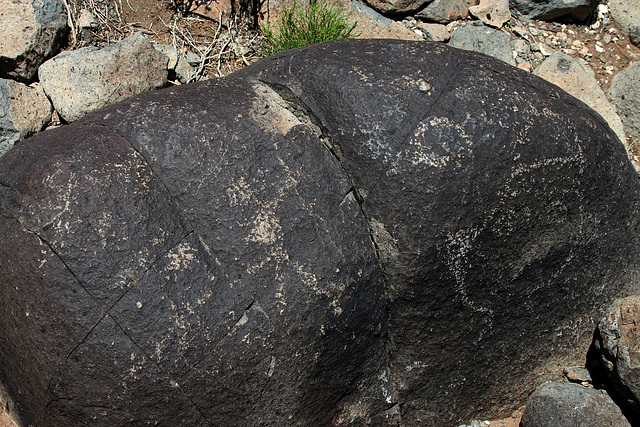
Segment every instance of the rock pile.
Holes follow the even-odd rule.
[[[17,142],[42,130],[50,123],[53,110],[65,122],[71,122],[94,110],[142,92],[166,86],[169,76],[185,84],[195,78],[201,59],[193,54],[180,56],[173,46],[150,43],[140,32],[105,48],[87,47],[78,50],[59,53],[68,30],[66,13],[60,0],[24,1],[1,0],[0,5],[0,31],[6,35],[0,41],[0,157]],[[82,15],[79,24],[81,31],[87,31],[95,26],[95,19],[86,9]],[[38,82],[32,83],[37,78]]]

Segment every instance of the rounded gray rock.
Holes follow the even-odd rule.
[[[604,118],[623,144],[627,147],[627,140],[621,119],[596,80],[594,71],[585,61],[579,58],[573,58],[562,52],[555,52],[547,58],[534,70],[534,74],[556,85],[587,104],[596,111]]]
[[[609,7],[611,16],[618,27],[630,40],[635,46],[640,46],[640,2],[633,0],[609,0]]]
[[[547,383],[539,387],[530,398],[523,414],[520,427],[583,427],[587,426],[628,427],[632,426],[618,407],[604,390],[591,389],[580,385],[567,383]]]
[[[454,30],[450,35],[449,45],[457,48],[477,52],[497,58],[511,65],[515,65],[515,61],[511,49],[511,40],[508,34],[504,32],[496,30],[486,26],[464,25]]]
[[[640,144],[640,62],[634,62],[615,76],[612,81],[609,91],[609,96],[621,119],[625,130],[631,139],[630,145],[636,145]]]
[[[168,76],[168,56],[155,49],[142,33],[138,32],[114,44],[101,49],[94,47],[87,47],[72,51],[66,51],[47,61],[40,67],[38,73],[41,85],[57,111],[63,119],[69,122],[76,120],[85,114],[137,94],[164,86]]]

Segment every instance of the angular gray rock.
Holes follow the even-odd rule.
[[[612,81],[609,90],[609,97],[621,119],[625,130],[629,136],[630,140],[629,145],[637,147],[640,143],[640,62],[634,62],[615,76]]]
[[[41,63],[57,53],[60,49],[67,31],[67,16],[62,2],[58,0],[0,0],[0,55],[0,78],[12,79],[28,83],[33,80]]]
[[[588,426],[627,427],[632,426],[605,390],[598,390],[571,383],[546,383],[539,387],[530,398],[523,414],[520,427],[584,427]]]
[[[580,21],[585,21],[595,9],[599,3],[599,0],[510,0],[510,4],[521,13],[531,19],[552,20],[561,17],[570,17]]]
[[[608,3],[611,16],[618,27],[630,40],[634,44],[640,47],[640,2],[633,0],[610,0]]]
[[[45,92],[62,118],[69,122],[76,120],[89,112],[137,94],[164,86],[167,81],[167,70],[168,60],[167,56],[154,49],[150,42],[139,32],[103,49],[88,47],[73,51],[64,52],[44,63],[39,70],[39,78]]]
[[[382,15],[375,10],[360,2],[356,0],[352,0],[350,4],[353,9],[357,12],[362,13],[375,22],[383,26],[389,26],[394,21]]]
[[[168,61],[167,68],[169,70],[174,70],[178,62],[179,55],[176,48],[174,46],[165,44],[154,44],[153,46],[154,48],[168,57]]]
[[[433,0],[365,0],[363,1],[376,10],[384,14],[403,14],[416,11]]]
[[[602,90],[593,70],[584,60],[571,57],[562,52],[555,52],[546,59],[534,70],[534,74],[556,85],[585,103],[598,112],[604,118],[623,144],[627,147],[627,140],[622,121]]]
[[[511,19],[511,14],[509,8],[509,0],[482,0],[478,6],[469,6],[469,12],[487,25],[498,28],[500,28]]]
[[[461,49],[482,53],[499,59],[511,65],[515,65],[515,60],[511,48],[511,39],[507,33],[484,26],[468,25],[464,25],[454,30],[451,35],[448,45]]]
[[[614,389],[623,399],[625,403],[636,412],[640,412],[640,295],[634,295],[616,301],[607,314],[600,322],[595,335],[594,346],[598,353],[601,364]]]
[[[0,247],[0,382],[12,397],[24,425],[129,425],[146,423],[168,425],[310,425],[449,425],[520,405],[552,367],[576,365],[604,306],[627,289],[638,274],[640,185],[622,147],[600,116],[551,84],[485,56],[436,43],[371,40],[345,40],[279,53],[228,77],[146,93],[95,112],[67,126],[37,135],[0,158],[0,239],[11,243]]]
[[[583,384],[581,383],[591,384],[593,381],[589,371],[584,367],[576,366],[574,367],[563,368],[563,372],[564,376],[563,381],[570,381],[568,382]]]
[[[40,86],[31,87],[12,80],[0,79],[0,157],[4,155],[15,143],[42,130],[51,118],[53,108]]]
[[[178,58],[177,63],[175,67],[175,72],[176,76],[181,83],[185,84],[193,81],[196,76],[197,70],[189,63],[185,57],[181,55]]]
[[[477,5],[479,1],[477,0],[434,0],[428,4],[425,8],[416,13],[415,17],[428,21],[437,23],[446,24],[453,21],[469,17],[469,7]]]
[[[450,34],[446,26],[441,24],[429,23],[418,23],[417,27],[424,33],[427,40],[439,42],[448,42],[450,39]]]

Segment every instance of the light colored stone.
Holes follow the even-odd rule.
[[[478,52],[495,57],[511,65],[515,65],[515,61],[512,54],[511,47],[511,40],[508,34],[485,26],[466,25],[459,28],[452,32],[449,44],[454,47]]]
[[[511,14],[509,10],[509,0],[481,0],[479,5],[469,7],[469,12],[486,24],[498,28],[500,28],[511,19]]]
[[[517,39],[512,41],[512,47],[517,56],[517,54],[519,54],[524,57],[530,53],[531,49],[529,44],[526,40],[522,39]]]
[[[186,60],[190,65],[195,67],[200,65],[202,58],[198,55],[190,51],[187,51],[185,55]]]
[[[352,0],[351,3],[352,8],[357,12],[365,15],[375,21],[376,21],[385,27],[389,26],[393,21],[390,19],[380,14],[380,13],[364,4],[356,0]]]
[[[0,0],[0,78],[6,78],[29,82],[33,80],[41,63],[58,52],[64,40],[67,26],[67,16],[60,0]]]
[[[389,13],[393,14],[402,13],[414,12],[420,9],[430,2],[430,0],[364,0],[368,5],[381,13],[385,14]]]
[[[80,30],[85,29],[92,29],[97,28],[98,22],[93,13],[86,9],[81,9],[79,17],[77,21],[77,25]]]
[[[549,57],[550,56],[555,52],[553,48],[545,43],[540,43],[539,45],[540,51],[545,57]]]
[[[622,120],[624,127],[630,138],[630,145],[636,147],[640,146],[640,62],[634,62],[615,76],[612,81],[609,91],[610,98]]]
[[[566,427],[589,426],[631,427],[629,423],[618,406],[613,401],[609,395],[603,390],[597,390],[570,383],[547,383],[539,387],[531,396],[524,411],[520,427]]]
[[[378,38],[391,39],[414,40],[423,40],[422,36],[415,33],[403,23],[388,19],[369,7],[354,0],[342,0],[342,5],[347,17],[347,20],[351,23],[357,23],[356,32],[360,34],[360,38]]]
[[[439,42],[447,42],[450,38],[450,34],[446,26],[442,24],[426,23],[418,23],[418,28],[422,30],[427,40]]]
[[[414,15],[417,17],[424,20],[444,24],[469,17],[469,6],[476,6],[479,2],[479,0],[434,0],[428,4],[428,6]]]
[[[631,42],[637,46],[640,46],[640,1],[636,0],[610,0],[609,2],[610,16],[624,35],[630,38]]]
[[[174,70],[177,64],[178,60],[178,54],[177,50],[174,46],[165,44],[154,44],[153,46],[154,48],[168,57],[168,63],[167,68],[170,70]]]
[[[185,84],[191,82],[195,78],[197,70],[189,64],[189,62],[182,56],[180,56],[175,67],[176,76],[181,83]]]
[[[167,80],[168,57],[154,49],[150,42],[139,32],[119,42],[100,50],[90,47],[64,52],[43,64],[39,70],[39,78],[45,92],[62,118],[67,121],[74,121],[89,112],[137,94],[164,86]]]
[[[0,79],[0,157],[6,153],[15,143],[36,133],[43,129],[50,120],[53,111],[53,107],[40,86],[31,87],[15,81],[6,79]]]
[[[532,65],[526,62],[522,62],[522,63],[517,64],[517,68],[521,69],[522,70],[530,72],[532,71]]]
[[[626,139],[621,120],[595,78],[595,74],[586,62],[581,59],[575,59],[562,52],[556,52],[551,55],[534,70],[534,74],[556,85],[594,109],[602,116],[626,147]]]

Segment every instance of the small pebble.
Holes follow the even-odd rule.
[[[532,71],[532,65],[526,62],[524,62],[522,63],[517,64],[517,68],[530,72]]]

